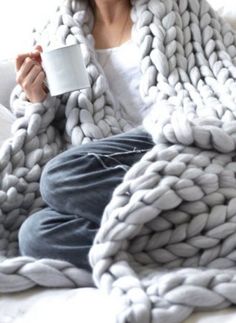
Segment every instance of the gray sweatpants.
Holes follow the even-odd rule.
[[[19,246],[21,255],[32,256],[36,258],[49,258],[66,260],[78,267],[91,271],[88,259],[88,253],[100,224],[101,218],[105,207],[108,203],[116,186],[121,182],[126,171],[137,161],[142,157],[145,152],[153,147],[153,143],[150,136],[140,126],[132,131],[87,144],[72,148],[60,154],[50,161],[45,167],[41,177],[40,187],[41,193],[47,207],[33,214],[25,220],[19,232]]]

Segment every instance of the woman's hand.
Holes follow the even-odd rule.
[[[38,45],[35,47],[34,51],[27,53],[23,54],[19,54],[16,58],[16,62],[15,62],[17,74],[16,78],[16,82],[21,86],[30,102],[34,103],[38,102],[42,102],[46,97],[48,92],[44,82],[46,77],[41,62],[41,58],[40,54],[42,51],[42,47]]]

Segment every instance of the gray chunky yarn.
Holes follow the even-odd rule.
[[[204,0],[132,0],[133,37],[140,49],[140,65],[142,76],[140,89],[144,100],[153,103],[153,108],[144,120],[144,124],[156,143],[155,147],[127,172],[123,182],[116,189],[104,213],[101,225],[89,254],[95,284],[119,300],[120,308],[117,322],[141,322],[176,323],[181,322],[195,310],[224,308],[236,303],[236,274],[235,270],[236,254],[236,179],[235,145],[236,139],[235,103],[236,53],[235,34],[228,25],[220,19]],[[76,92],[56,98],[49,98],[42,104],[30,104],[25,101],[24,94],[16,89],[12,99],[12,106],[18,118],[13,127],[13,139],[7,142],[1,150],[0,166],[1,178],[0,203],[1,207],[0,246],[2,258],[17,255],[17,232],[25,217],[43,205],[38,190],[38,183],[42,168],[47,161],[67,146],[76,145],[128,130],[129,126],[122,116],[122,112],[109,91],[105,78],[94,53],[91,32],[93,18],[86,1],[69,1],[62,6],[43,34],[42,40],[49,47],[55,34],[62,44],[80,43],[90,77],[91,89]],[[0,265],[0,292],[10,292],[25,289],[36,285],[51,286],[54,277],[53,286],[72,286],[92,283],[90,275],[66,263],[52,260],[17,257],[3,261]]]

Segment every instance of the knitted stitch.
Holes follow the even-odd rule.
[[[131,17],[134,22],[132,36],[140,50],[140,66],[142,73],[140,88],[143,99],[154,104],[144,121],[144,125],[156,144],[148,153],[128,171],[123,181],[115,190],[111,200],[105,210],[100,227],[88,256],[93,269],[93,280],[98,288],[106,289],[120,304],[116,322],[163,323],[180,323],[195,310],[224,308],[236,303],[236,273],[235,269],[236,223],[236,165],[234,152],[236,143],[235,100],[236,92],[236,36],[228,24],[221,20],[205,0],[133,0]],[[60,8],[52,22],[43,30],[41,41],[46,46],[51,46],[54,40],[63,44],[80,43],[90,79],[91,88],[75,92],[55,98],[50,97],[41,104],[32,104],[26,101],[22,92],[17,88],[12,97],[12,107],[18,118],[13,127],[14,134],[12,139],[6,142],[0,153],[1,188],[0,193],[0,250],[3,257],[17,256],[17,232],[25,218],[43,205],[38,189],[38,185],[43,165],[62,149],[128,130],[130,126],[121,117],[119,107],[109,90],[103,71],[97,62],[92,35],[93,17],[86,0],[68,1]],[[29,288],[37,284],[44,286],[70,286],[92,284],[90,275],[64,262],[44,259],[38,260],[26,257],[18,257],[2,261],[0,265],[0,292],[9,292]]]

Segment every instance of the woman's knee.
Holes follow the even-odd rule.
[[[46,203],[47,199],[51,199],[50,195],[48,198],[48,195],[49,193],[54,191],[54,186],[59,184],[56,181],[58,180],[56,176],[54,176],[55,172],[54,171],[55,166],[54,165],[54,160],[50,160],[45,166],[42,172],[40,180],[40,191],[43,198]]]
[[[26,256],[33,257],[37,259],[48,258],[67,261],[79,267],[91,271],[88,261],[88,253],[98,228],[97,224],[92,222],[86,218],[60,214],[54,210],[49,208],[45,208],[35,213],[25,220],[20,229],[18,237],[19,243],[19,250],[21,255]]]
[[[40,248],[44,248],[43,241],[41,235],[41,216],[40,212],[37,212],[26,219],[21,226],[18,235],[19,247],[20,253],[21,255],[28,256],[36,257],[36,258],[40,257]]]
[[[49,205],[53,207],[56,205],[61,205],[68,196],[73,189],[74,182],[76,182],[76,188],[79,189],[80,181],[81,177],[82,177],[90,171],[90,159],[93,157],[89,154],[91,145],[85,145],[87,147],[79,147],[73,148],[57,156],[48,162],[45,166],[42,173],[40,181],[40,190],[43,200]]]
[[[64,186],[64,179],[68,176],[69,166],[71,159],[74,158],[72,154],[70,158],[70,156],[68,152],[60,154],[54,158],[49,161],[45,166],[42,172],[40,182],[40,190],[43,200],[48,204],[54,204],[54,200],[61,199],[60,192],[61,192],[60,187]]]

